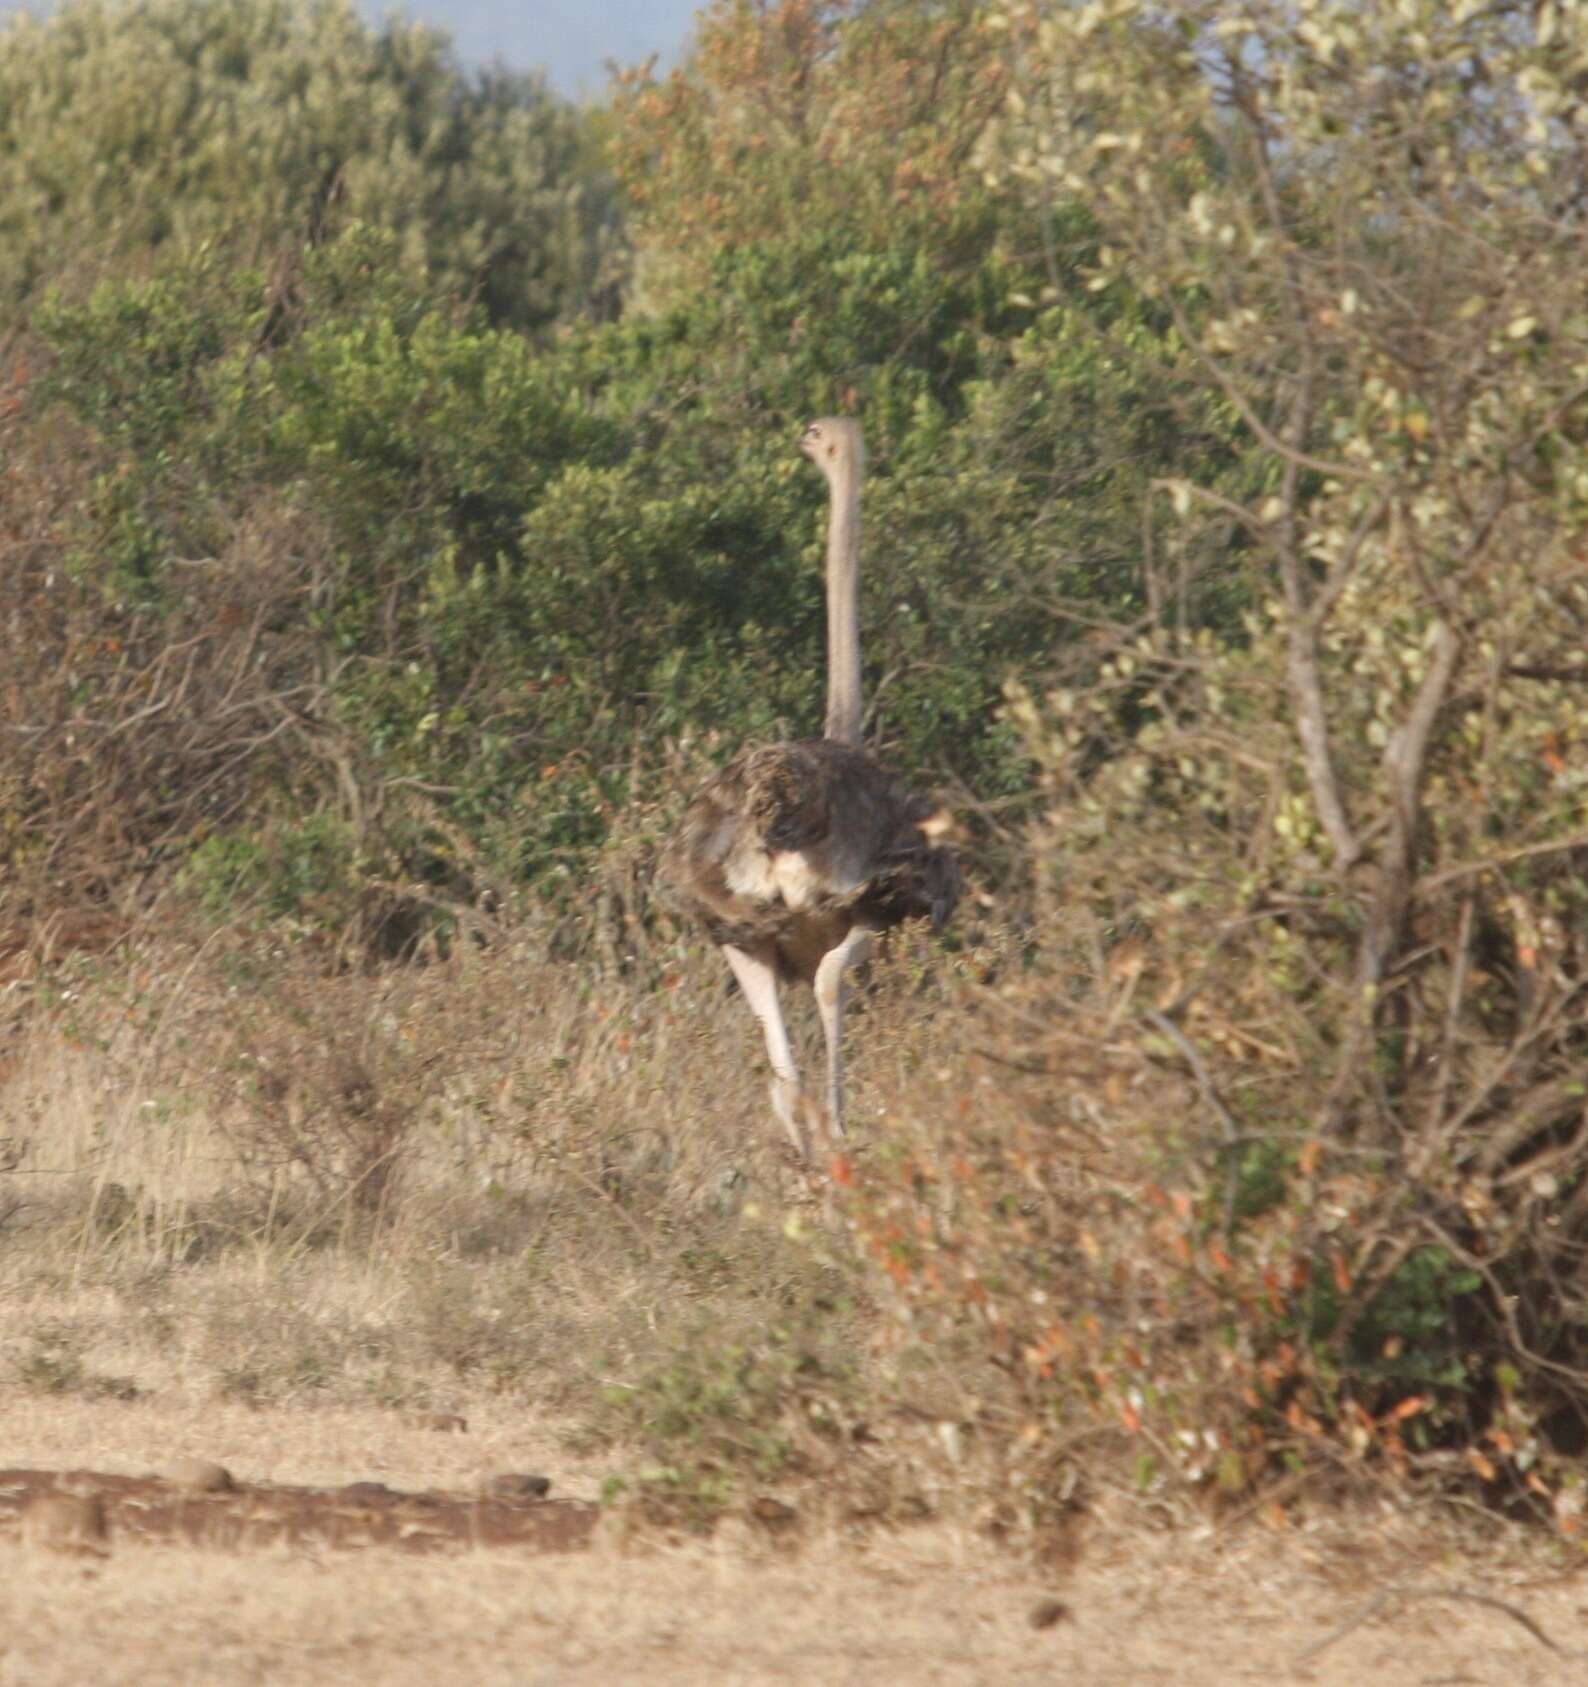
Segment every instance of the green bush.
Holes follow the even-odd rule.
[[[1190,439],[1160,380],[1117,372],[1080,297],[1036,310],[1008,301],[1017,272],[991,254],[981,268],[949,275],[906,246],[855,252],[821,231],[720,255],[709,282],[656,316],[580,331],[542,348],[411,285],[392,236],[357,225],[298,256],[287,282],[198,250],[149,281],[104,286],[79,304],[58,298],[38,314],[55,359],[37,394],[62,400],[97,439],[105,467],[67,531],[79,584],[154,640],[178,637],[199,566],[221,580],[276,580],[260,631],[292,656],[283,724],[315,749],[283,788],[271,763],[234,763],[243,833],[283,813],[333,814],[347,843],[338,880],[355,910],[361,875],[439,902],[472,900],[488,882],[557,884],[599,845],[619,807],[646,794],[633,746],[706,733],[717,743],[814,730],[823,686],[822,485],[793,448],[808,415],[859,400],[871,447],[863,600],[873,734],[914,777],[1008,806],[1029,800],[1026,747],[996,712],[1004,676],[1052,663],[1059,603],[1131,606],[1141,595],[1130,561],[1148,474]],[[1194,446],[1214,477],[1239,470],[1210,411]],[[1109,300],[1107,316],[1139,339],[1161,333],[1144,309]],[[199,873],[211,903],[227,878],[213,846]],[[248,881],[247,894],[285,908],[300,891]]]
[[[0,318],[16,316],[54,285],[78,295],[108,271],[137,274],[169,254],[209,243],[233,262],[265,268],[360,221],[392,235],[405,274],[454,298],[477,300],[495,321],[530,329],[580,313],[609,282],[619,245],[613,194],[594,158],[584,120],[531,77],[461,71],[441,34],[399,19],[374,28],[346,0],[146,0],[74,0],[43,17],[12,13],[0,29]]]
[[[1094,287],[1163,308],[1194,359],[1148,370],[1232,407],[1251,440],[1243,480],[1174,472],[1154,485],[1179,522],[1147,551],[1141,613],[1094,621],[1088,641],[1059,648],[1050,685],[1009,692],[1044,782],[1044,814],[1027,834],[1042,952],[983,1046],[1016,1078],[1007,1097],[926,1097],[857,1173],[851,1214],[909,1346],[981,1352],[1020,1494],[1040,1509],[1082,1424],[1111,1424],[1155,1492],[1179,1482],[1258,1494],[1276,1477],[1333,1471],[1462,1484],[1575,1528],[1588,1397],[1588,1171],[1584,1127],[1584,680],[1587,340],[1574,218],[1538,215],[1584,190],[1582,149],[1553,143],[1533,111],[1588,125],[1573,56],[1542,13],[1324,1],[1302,10],[1251,3],[1162,11],[1143,4],[1051,12],[1061,51],[1031,82],[1006,136],[1010,172],[1042,197],[1057,180],[1080,197],[1099,229]],[[1186,614],[1185,581],[1223,554],[1222,617]],[[1466,124],[1470,65],[1484,64],[1491,122]],[[1362,89],[1377,89],[1372,126],[1359,122]]]
[[[646,1462],[608,1481],[606,1503],[634,1507],[643,1519],[708,1532],[721,1514],[747,1499],[751,1490],[815,1474],[843,1444],[851,1427],[855,1389],[854,1369],[836,1354],[832,1338],[813,1321],[806,1330],[775,1329],[759,1340],[734,1341],[706,1322],[694,1329],[672,1357],[659,1361],[638,1382],[604,1390],[604,1409],[594,1421],[598,1434],[638,1453]]]

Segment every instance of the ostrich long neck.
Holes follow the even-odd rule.
[[[860,514],[860,464],[846,453],[833,462],[829,478],[831,495],[828,535],[827,580],[828,690],[824,736],[831,741],[858,745],[861,740],[862,706],[858,590],[858,561]]]

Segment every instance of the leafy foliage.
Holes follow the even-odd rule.
[[[646,67],[620,77],[614,103],[613,157],[639,219],[649,285],[702,280],[716,254],[746,244],[785,242],[802,229],[862,250],[900,241],[942,269],[974,268],[990,245],[1008,241],[1017,214],[1011,201],[995,202],[974,162],[979,141],[1011,88],[1013,55],[1006,34],[992,30],[984,8],[964,0],[872,0],[713,0],[697,18],[694,54],[688,64],[658,82]]]
[[[0,312],[28,306],[51,284],[84,291],[84,280],[209,242],[235,260],[260,266],[359,221],[392,234],[406,273],[460,297],[478,298],[494,320],[530,328],[584,309],[618,254],[612,194],[592,162],[582,121],[533,78],[494,71],[471,77],[459,70],[442,35],[397,19],[373,29],[346,0],[242,0],[219,7],[196,0],[157,0],[131,7],[113,0],[74,0],[45,18],[13,13],[0,29]]]
[[[1588,1412],[1582,1288],[1588,1233],[1588,1160],[1583,1156],[1583,804],[1585,323],[1580,310],[1582,26],[1554,8],[1243,4],[1161,10],[1122,2],[1048,13],[1055,56],[1002,137],[1010,171],[1044,196],[1056,181],[1088,207],[1100,234],[1092,285],[1161,305],[1192,355],[1179,372],[1233,409],[1251,443],[1249,492],[1178,473],[1156,483],[1181,524],[1148,559],[1147,613],[1059,653],[1064,683],[1011,693],[1050,796],[1033,835],[1049,960],[1020,1018],[1018,1069],[1041,1073],[1011,1126],[948,1114],[902,1143],[909,1174],[862,1183],[858,1224],[924,1334],[982,1341],[1010,1379],[1010,1413],[1029,1430],[1028,1476],[1079,1414],[1100,1413],[1139,1441],[1143,1474],[1242,1489],[1286,1469],[1359,1467],[1468,1478],[1573,1527],[1582,1494],[1571,1464]],[[1198,625],[1177,600],[1204,560],[1222,551],[1245,578],[1235,626]]]
[[[276,910],[368,906],[359,885],[442,909],[507,881],[553,886],[600,842],[618,806],[640,794],[632,746],[709,727],[727,739],[811,730],[821,691],[820,486],[791,447],[802,418],[850,402],[864,408],[873,461],[863,611],[873,672],[871,729],[910,772],[1001,803],[1024,798],[1026,750],[995,714],[1003,676],[1049,662],[1056,600],[1130,603],[1144,470],[1177,450],[1228,458],[1227,429],[1211,411],[1171,413],[1161,379],[1133,373],[1128,386],[1102,354],[1084,292],[1019,303],[1019,271],[989,249],[979,267],[948,274],[907,243],[858,250],[824,229],[719,252],[709,277],[656,315],[585,328],[540,348],[410,281],[393,238],[359,225],[267,272],[239,269],[202,249],[147,281],[119,284],[39,312],[55,358],[43,395],[59,397],[97,436],[112,463],[71,533],[78,578],[156,631],[185,607],[195,558],[222,579],[247,571],[260,526],[284,518],[316,535],[296,548],[268,624],[300,654],[289,729],[320,763],[299,763],[289,794],[264,764],[237,764],[245,834],[275,813],[327,810],[346,845],[319,889],[270,887],[237,865],[288,859],[240,840],[207,843],[193,865],[212,907],[245,884]],[[1152,342],[1164,333],[1138,306],[1107,301],[1121,332]],[[1058,411],[1076,422],[1058,449],[1049,430]]]
[[[648,850],[693,777],[729,744],[811,730],[820,713],[822,487],[792,447],[811,414],[858,413],[869,443],[863,583],[869,738],[974,818],[973,870],[1018,927],[945,1078],[919,1070],[872,1151],[838,1163],[866,1303],[890,1311],[901,1398],[928,1379],[950,1443],[993,1447],[1032,1516],[1069,1503],[1079,1433],[1123,1448],[1142,1487],[1246,1495],[1313,1468],[1463,1479],[1571,1522],[1581,1497],[1569,1461],[1588,1433],[1584,810],[1588,325],[1581,308],[1585,27],[1567,7],[1344,0],[1013,5],[717,0],[682,72],[626,77],[602,117],[634,217],[636,267],[624,298],[596,284],[609,208],[585,125],[530,86],[464,79],[419,31],[370,32],[342,8],[159,4],[15,25],[7,286],[36,333],[0,386],[5,544],[0,831],[9,894],[31,910],[184,894],[217,922],[243,915],[388,957],[526,910],[540,951],[600,957],[644,999],[671,935],[645,913]],[[656,1363],[616,1411],[655,1458],[646,1504],[700,1522],[754,1480],[812,1468],[806,1408],[843,1378],[800,1339],[731,1337]],[[312,1077],[277,1091],[239,1056],[227,1102],[265,1149],[384,1215],[424,1122],[390,1026],[311,1063],[313,1015],[290,1010],[274,1065]],[[76,120],[110,65],[147,61],[158,96],[135,114],[117,91]],[[118,210],[95,160],[124,151],[147,174]],[[45,298],[51,250],[93,259]],[[227,135],[276,164],[245,183]]]
[[[773,1329],[764,1340],[741,1343],[724,1340],[721,1331],[705,1323],[693,1331],[689,1342],[634,1384],[607,1388],[604,1433],[637,1449],[652,1462],[608,1484],[606,1499],[634,1506],[646,1519],[708,1530],[720,1514],[742,1499],[748,1484],[771,1484],[808,1473],[825,1448],[840,1440],[845,1426],[844,1397],[853,1385],[846,1365],[829,1351],[813,1320],[809,1329]],[[803,1319],[810,1321],[810,1309],[800,1308]]]

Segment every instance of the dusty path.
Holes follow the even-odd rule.
[[[488,1479],[472,1494],[432,1489],[405,1491],[364,1479],[333,1487],[239,1482],[221,1465],[180,1460],[174,1472],[136,1476],[87,1470],[0,1469],[0,1538],[36,1539],[43,1531],[97,1555],[134,1546],[176,1543],[222,1550],[388,1548],[405,1552],[511,1548],[536,1554],[581,1550],[589,1545],[601,1510],[594,1502],[547,1497],[535,1491],[545,1478],[505,1472]],[[179,1467],[186,1461],[201,1474],[197,1482]]]
[[[1521,1626],[1491,1606],[1431,1600],[1389,1606],[1303,1666],[1297,1658],[1368,1601],[1331,1584],[1302,1543],[1251,1542],[1224,1552],[1162,1540],[1127,1559],[1081,1567],[1061,1589],[968,1549],[945,1532],[924,1532],[862,1554],[814,1545],[792,1560],[746,1558],[741,1548],[695,1547],[627,1555],[600,1546],[579,1555],[531,1558],[502,1551],[414,1559],[383,1548],[360,1553],[199,1552],[185,1547],[148,1547],[86,1562],[16,1546],[0,1546],[0,1683],[243,1683],[247,1682],[518,1683],[674,1682],[974,1683],[1054,1681],[1112,1687],[1133,1683],[1319,1682],[1539,1687],[1588,1680],[1588,1663],[1552,1654]],[[1522,1586],[1467,1565],[1459,1574],[1525,1611],[1557,1645],[1578,1646],[1588,1637],[1581,1583]],[[1030,1621],[1044,1595],[1061,1599],[1067,1612],[1047,1629]]]
[[[1252,1522],[1223,1533],[1094,1526],[1073,1566],[1044,1572],[990,1551],[975,1537],[934,1525],[857,1543],[824,1532],[789,1548],[739,1526],[714,1543],[626,1548],[601,1527],[587,1549],[548,1555],[513,1546],[407,1555],[390,1546],[348,1551],[309,1543],[215,1550],[108,1537],[101,1549],[74,1553],[0,1530],[0,1687],[74,1683],[438,1683],[1073,1683],[1085,1687],[1291,1682],[1517,1687],[1588,1682],[1588,1580],[1584,1555],[1490,1524],[1463,1533],[1431,1520],[1390,1514],[1303,1518],[1283,1530]],[[457,1435],[425,1434],[375,1413],[158,1412],[59,1400],[36,1412],[14,1397],[0,1399],[0,1457],[6,1464],[91,1463],[132,1475],[180,1452],[221,1458],[245,1482],[374,1480],[409,1489],[469,1488],[486,1471],[555,1462],[556,1442],[508,1410]],[[593,1498],[596,1470],[571,1465],[556,1474],[571,1499]],[[1513,1616],[1474,1593],[1524,1614],[1560,1652],[1553,1652]],[[1420,1592],[1382,1598],[1387,1585]]]

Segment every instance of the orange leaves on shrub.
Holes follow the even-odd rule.
[[[1304,1410],[1299,1401],[1293,1400],[1286,1409],[1284,1415],[1285,1422],[1292,1428],[1307,1435],[1316,1437],[1323,1433],[1323,1426],[1317,1418]]]
[[[888,240],[915,224],[938,250],[953,250],[952,233],[990,190],[972,155],[983,131],[1004,106],[1014,66],[1008,35],[988,32],[973,0],[941,6],[862,8],[847,0],[710,0],[697,19],[696,48],[691,64],[655,81],[648,66],[620,76],[614,98],[613,165],[643,220],[646,238],[687,268],[723,248],[786,235],[794,213]]]
[[[1053,1360],[1072,1358],[1075,1352],[1075,1343],[1063,1325],[1056,1322],[1049,1325],[1042,1333],[1038,1341],[1026,1347],[1023,1355],[1028,1365],[1038,1368],[1046,1367],[1050,1373]]]

